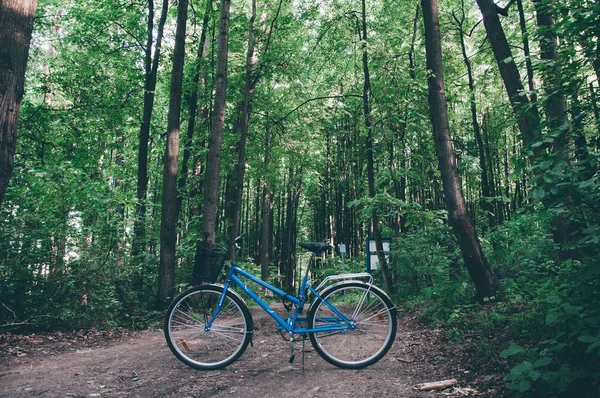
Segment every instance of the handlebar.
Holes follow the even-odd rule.
[[[243,233],[234,240],[234,244],[238,242],[244,238],[247,234],[247,232],[245,232]]]
[[[237,255],[241,247],[238,243],[239,242],[245,237],[247,233],[245,232],[241,234],[241,235],[234,239],[233,246],[233,250],[234,262],[238,263],[237,262]]]

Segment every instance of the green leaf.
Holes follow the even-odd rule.
[[[542,357],[534,362],[533,367],[536,368],[544,367],[552,362],[552,358],[548,357]]]
[[[600,341],[597,341],[588,346],[586,353],[591,353],[597,350],[598,350],[598,354],[600,355]]]
[[[529,373],[529,377],[532,381],[536,381],[541,376],[541,372],[537,370],[534,370]]]
[[[596,337],[588,335],[583,335],[585,336],[581,336],[577,339],[581,342],[589,344],[596,342],[599,339]]]
[[[578,315],[579,313],[580,307],[571,305],[569,304],[564,304],[563,307],[562,307],[565,312],[570,315]]]
[[[517,387],[518,391],[522,392],[526,392],[527,391],[531,388],[532,384],[530,380],[526,379],[521,379],[518,383]]]
[[[558,321],[559,317],[557,313],[556,312],[552,312],[547,314],[545,323],[546,325],[550,325]]]
[[[520,374],[526,374],[533,370],[533,367],[531,363],[527,361],[525,361],[511,369],[511,373]]]
[[[558,304],[562,301],[560,297],[556,296],[547,296],[546,299],[546,303],[551,304]]]
[[[500,353],[500,358],[504,358],[521,353],[525,352],[525,349],[517,344],[511,343],[508,349],[504,350]]]

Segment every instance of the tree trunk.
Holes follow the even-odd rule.
[[[261,279],[268,280],[269,274],[269,270],[272,230],[272,210],[273,202],[270,190],[270,160],[271,137],[270,127],[268,124],[265,129],[264,150],[265,152],[263,164],[263,184],[261,214],[261,227],[260,250]]]
[[[600,151],[600,110],[597,104],[596,93],[593,85],[590,81],[589,86],[590,96],[593,108],[596,130],[595,149]]]
[[[364,77],[363,94],[363,111],[367,136],[366,146],[367,158],[367,173],[369,193],[370,198],[374,198],[376,194],[375,183],[375,177],[373,147],[374,138],[373,138],[371,114],[370,95],[371,95],[370,78],[368,63],[367,38],[366,7],[366,0],[362,0],[362,23],[361,25],[362,35],[361,39],[362,43],[362,61]],[[383,251],[383,247],[379,217],[375,208],[373,208],[372,213],[373,235],[376,245],[376,250],[385,290],[388,294],[392,293],[393,287],[391,283],[390,278],[387,261]]]
[[[233,188],[233,203],[231,203],[231,212],[230,216],[232,217],[231,230],[229,235],[231,242],[239,235],[240,231],[241,215],[245,172],[246,164],[246,148],[248,140],[248,136],[251,102],[251,97],[254,90],[252,75],[256,67],[257,61],[255,49],[254,24],[256,17],[256,0],[252,0],[252,12],[248,26],[248,39],[245,72],[245,81],[240,119],[238,124],[240,131],[240,139],[238,145],[238,161],[235,167],[235,180]]]
[[[529,36],[526,25],[526,20],[523,7],[522,0],[517,0],[518,11],[519,15],[519,22],[521,30],[523,46],[523,50],[525,58],[528,80],[528,88],[530,92],[531,103],[536,103],[537,99],[537,95],[535,89],[534,79],[534,75],[529,44]]]
[[[551,0],[533,0],[539,32],[540,52],[543,75],[543,86],[546,97],[544,101],[547,127],[551,137],[555,137],[552,148],[553,152],[562,160],[568,162],[571,156],[572,148],[570,129],[564,127],[568,124],[566,97],[562,88],[562,81],[557,49],[558,39],[554,29],[553,5]],[[561,244],[567,243],[570,235],[573,231],[573,224],[565,213],[554,214],[551,222],[555,244]],[[565,256],[569,255],[570,250],[561,250],[561,254]],[[567,209],[569,204],[563,203]]]
[[[326,206],[325,211],[327,223],[327,239],[330,245],[333,247],[335,243],[335,235],[333,215],[333,197],[332,178],[333,180],[331,165],[333,162],[331,150],[332,142],[330,131],[327,131],[326,146],[326,181],[324,185],[326,191],[325,194]]]
[[[597,82],[600,83],[600,22],[596,21],[595,33],[596,39],[596,45],[594,55],[592,62],[592,65],[596,75]]]
[[[190,159],[192,152],[193,139],[196,123],[196,119],[202,111],[198,107],[198,94],[200,87],[204,88],[205,82],[204,76],[202,76],[202,69],[201,65],[206,57],[206,39],[210,13],[212,6],[212,1],[207,1],[202,24],[202,29],[197,53],[196,62],[192,79],[192,85],[189,93],[185,96],[188,109],[188,119],[187,134],[183,154],[181,174],[178,183],[177,215],[181,210],[183,199],[183,195],[188,175]]]
[[[449,128],[447,105],[444,89],[442,63],[440,29],[438,15],[437,0],[422,0],[422,5],[425,24],[425,32],[427,69],[432,72],[428,78],[430,113],[433,129],[437,157],[442,178],[444,194],[450,222],[454,232],[457,236],[465,265],[475,286],[476,292],[476,297],[478,301],[501,294],[499,283],[494,273],[491,269],[481,248],[474,227],[467,213],[455,156],[452,146]]]
[[[34,0],[3,0],[0,4],[0,140],[0,204],[1,206],[12,173],[17,140],[17,126],[24,90],[24,82],[33,27],[38,1]]]
[[[498,15],[498,7],[493,0],[476,0],[481,11],[487,35],[493,51],[516,118],[517,120],[524,146],[527,147],[533,143],[537,137],[537,130],[539,123],[539,115],[534,103],[533,106],[524,90],[518,70]],[[538,149],[534,149],[534,155],[538,156],[539,146]]]
[[[167,303],[167,300],[173,296],[175,264],[176,260],[176,240],[177,236],[176,229],[178,216],[177,199],[177,180],[181,107],[183,74],[185,55],[185,40],[187,17],[188,0],[178,0],[178,8],[176,32],[171,83],[170,99],[168,117],[167,139],[164,160],[161,224],[160,233],[161,237],[160,244],[160,265],[158,279],[158,288],[157,303],[159,308]]]
[[[295,291],[296,263],[296,248],[297,226],[299,198],[302,188],[302,168],[295,169],[291,165],[289,168],[289,178],[287,198],[286,213],[283,236],[284,235],[282,255],[282,260],[284,280],[284,290],[292,295]]]
[[[569,157],[570,146],[568,129],[560,128],[565,126],[567,122],[567,107],[565,95],[561,87],[561,74],[557,51],[558,41],[557,35],[554,31],[554,17],[552,13],[553,7],[551,0],[533,0],[536,11],[536,18],[540,34],[540,57],[542,62],[544,74],[544,89],[547,97],[545,103],[547,124],[551,134],[560,131],[553,145],[553,151],[558,154],[560,158],[565,159]]]
[[[230,0],[222,0],[221,4],[218,40],[215,91],[213,117],[209,141],[209,151],[207,157],[207,162],[203,206],[202,242],[197,245],[194,275],[195,282],[199,278],[205,281],[211,281],[216,279],[218,270],[211,267],[210,256],[215,247],[216,239],[217,211],[219,185],[222,138],[222,131],[224,123],[225,105],[227,88],[228,46],[230,18]]]
[[[157,74],[160,57],[164,27],[168,12],[168,0],[163,0],[161,14],[156,34],[156,42],[154,45],[154,59],[152,55],[154,28],[154,0],[149,0],[149,7],[147,29],[148,30],[145,51],[145,80],[142,123],[140,129],[139,138],[136,204],[136,214],[134,222],[134,234],[132,246],[132,256],[136,256],[142,252],[146,245],[146,230],[145,226],[147,189],[148,189],[148,148],[150,132],[150,125],[153,109],[156,86]]]
[[[495,225],[496,221],[494,214],[494,207],[490,201],[491,197],[490,184],[488,177],[488,164],[485,154],[485,149],[482,137],[480,125],[477,116],[477,108],[473,75],[470,58],[468,56],[465,42],[464,19],[465,21],[464,5],[464,1],[461,8],[462,13],[459,19],[453,12],[454,19],[457,25],[461,50],[467,73],[470,98],[471,121],[475,138],[477,143],[481,172],[481,184],[483,200],[482,207],[487,216],[489,225],[491,226]]]

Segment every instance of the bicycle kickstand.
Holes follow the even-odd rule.
[[[294,344],[294,337],[292,332],[289,332],[290,350],[291,355],[289,361],[287,361],[291,364],[293,363],[295,359]]]
[[[292,332],[289,333],[290,339],[290,345],[291,355],[289,361],[289,363],[293,363],[295,359],[294,345],[295,341],[294,337]],[[302,350],[301,348],[302,356],[302,361],[301,374],[304,375],[305,365],[305,343],[306,339],[303,335],[302,342]]]
[[[305,363],[305,343],[306,339],[303,335],[302,342],[302,366],[301,375],[304,375]]]

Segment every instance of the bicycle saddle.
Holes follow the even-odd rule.
[[[299,246],[312,252],[318,255],[320,255],[327,250],[332,247],[332,246],[327,243],[315,242],[301,242],[300,241]]]

